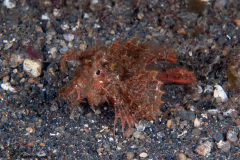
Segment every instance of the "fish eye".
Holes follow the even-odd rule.
[[[97,70],[96,73],[96,75],[100,75],[100,70]]]

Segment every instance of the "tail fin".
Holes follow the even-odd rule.
[[[157,78],[163,82],[166,83],[170,83],[187,84],[191,84],[196,82],[196,78],[193,72],[189,71],[186,69],[181,69],[177,67],[178,68],[171,68],[165,69],[161,71],[160,72]]]

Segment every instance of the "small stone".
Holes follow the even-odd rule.
[[[105,45],[109,45],[113,42],[111,40],[107,40],[106,42],[105,40]]]
[[[42,33],[43,33],[43,30],[41,26],[36,26],[36,31]]]
[[[44,20],[50,20],[49,16],[46,14],[45,15],[41,15],[41,19]]]
[[[16,93],[17,92],[15,88],[13,88],[9,82],[4,82],[6,83],[2,83],[1,86],[2,89],[12,91],[10,92]]]
[[[26,59],[25,61],[24,59],[23,68],[30,76],[31,76],[35,78],[40,76],[42,71],[42,64],[38,61],[34,61],[30,59]]]
[[[170,128],[172,123],[172,120],[171,119],[167,121],[167,127]]]
[[[41,151],[37,153],[37,156],[41,157],[45,157],[46,155],[47,154],[43,151]]]
[[[213,86],[209,85],[207,85],[204,90],[204,93],[212,93],[213,91]]]
[[[214,4],[214,8],[215,7],[219,9],[223,9],[228,2],[227,0],[216,0]]]
[[[123,146],[121,145],[123,144],[119,143],[117,144],[117,148],[115,149],[120,150],[121,150]]]
[[[212,98],[211,94],[207,94],[206,99],[211,99]]]
[[[103,146],[105,150],[106,151],[110,151],[110,147],[111,148],[109,144],[104,144]]]
[[[210,154],[212,147],[212,142],[207,141],[202,144],[198,146],[197,147],[195,150],[197,153],[203,156],[208,156]]]
[[[13,44],[12,42],[8,43],[7,43],[3,49],[3,50],[7,50],[11,48]]]
[[[223,102],[224,102],[228,99],[227,95],[223,89],[222,86],[218,85],[213,86],[215,87],[214,93],[214,97],[217,98],[218,98]]]
[[[18,54],[12,54],[10,60],[10,65],[12,68],[16,68],[18,65],[22,64],[24,60],[22,56]]]
[[[194,123],[194,127],[199,127],[201,125],[201,121],[197,118],[195,118]]]
[[[229,152],[231,148],[231,144],[227,141],[228,142],[223,142],[223,143],[221,147],[221,151],[224,152]]]
[[[223,141],[224,139],[223,134],[220,132],[216,132],[214,136],[213,137],[216,142]]]
[[[203,90],[202,86],[198,86],[200,85],[196,86],[198,87],[197,91],[200,95],[203,91]]]
[[[192,51],[189,51],[188,55],[191,57],[192,57]]]
[[[52,55],[53,58],[56,58],[57,49],[58,48],[54,47],[52,48],[47,52]]]
[[[94,28],[97,29],[95,28],[100,28],[102,27],[98,24],[94,24]]]
[[[46,145],[46,144],[41,142],[39,145],[43,147],[47,146]]]
[[[134,128],[129,128],[129,130],[128,128],[124,134],[125,137],[128,138],[132,135],[133,135],[133,133],[137,130]]]
[[[161,139],[162,138],[165,136],[164,132],[158,132],[157,134],[157,138]]]
[[[64,48],[60,48],[59,51],[61,54],[65,54],[68,50],[68,47],[62,47]]]
[[[181,28],[177,30],[177,33],[184,35],[186,34],[186,32],[184,28]]]
[[[132,152],[127,152],[126,155],[128,159],[133,159],[134,155],[134,153]]]
[[[222,140],[221,140],[217,143],[217,147],[220,148],[222,147],[225,142]]]
[[[222,114],[218,114],[218,119],[219,121],[223,121],[224,120],[224,116]]]
[[[80,44],[80,48],[79,46],[80,50],[85,51],[87,47],[87,44]]]
[[[175,135],[174,132],[172,136],[173,138],[177,138],[184,137],[187,133],[189,131],[185,130],[180,134]],[[178,137],[175,137],[176,136]]]
[[[110,34],[115,35],[115,31],[113,29],[112,31],[111,29]]]
[[[239,134],[233,131],[228,131],[227,136],[227,140],[234,143],[235,142],[238,140],[237,134]]]
[[[84,13],[83,19],[84,17],[84,19],[88,19],[89,18],[89,14],[88,13]]]
[[[61,15],[60,9],[54,8],[53,11],[53,15],[56,17],[60,17]]]
[[[6,149],[5,148],[3,144],[0,144],[0,149],[2,150]]]
[[[141,12],[137,14],[137,17],[140,21],[144,16],[145,15]]]
[[[64,31],[69,29],[69,25],[67,24],[61,24],[60,26],[63,31]]]
[[[192,97],[193,102],[194,101],[198,101],[201,97],[201,93],[200,93],[197,91],[195,92],[191,95]]]
[[[240,119],[236,119],[234,122],[236,125],[240,125]]]
[[[63,126],[59,126],[55,128],[55,131],[64,132],[65,131],[65,127]]]
[[[192,131],[192,135],[196,137],[197,137],[201,134],[201,130],[198,128],[194,128]]]
[[[186,120],[181,122],[179,127],[182,129],[188,125],[188,122]]]
[[[140,135],[139,139],[141,140],[146,138],[145,137],[144,135]]]
[[[6,123],[8,123],[8,116],[2,116],[1,118],[1,122]]]
[[[177,156],[177,160],[187,160],[187,158],[185,154],[181,153],[180,152]]]
[[[114,140],[111,136],[109,139],[110,142],[113,142]]]
[[[240,28],[240,18],[237,18],[233,19],[233,22],[239,26]]]
[[[9,9],[15,8],[16,7],[16,3],[15,0],[4,0],[3,5],[7,7]]]
[[[177,116],[178,116],[183,120],[194,120],[196,116],[195,117],[195,112],[189,111],[178,111],[176,112]]]
[[[3,83],[7,82],[11,79],[10,78],[9,76],[5,76],[4,78],[3,76]]]
[[[65,40],[69,41],[70,42],[74,39],[74,35],[72,34],[63,34]]]
[[[98,148],[97,151],[99,155],[102,155],[102,153],[104,149],[105,148]]]
[[[54,105],[53,104],[50,108],[50,110],[54,112],[58,110],[58,107]]]
[[[229,49],[226,47],[225,47],[222,52],[223,57],[224,56],[227,56],[228,52],[229,54]]]
[[[208,110],[207,110],[209,114],[214,115],[218,114],[219,110],[217,109],[210,109]]]
[[[97,4],[98,2],[98,0],[91,0],[91,4]]]
[[[142,158],[145,158],[149,155],[145,152],[142,152],[142,154],[141,152],[139,156]]]
[[[230,109],[225,112],[223,112],[223,116],[230,116],[237,110],[233,109]]]
[[[152,39],[152,37],[153,36],[149,35],[144,36],[148,39]]]
[[[133,137],[138,138],[140,137],[141,133],[139,131],[135,131],[137,132],[134,132]]]
[[[217,143],[217,147],[221,149],[222,152],[229,152],[231,148],[231,144],[227,141],[225,142],[221,140]]]
[[[12,72],[16,74],[17,72],[18,74],[18,69],[14,69]]]
[[[138,122],[140,123],[135,124],[135,128],[136,127],[138,131],[144,131],[146,127],[150,127],[151,126],[153,122],[152,121],[142,120],[140,121]]]
[[[30,127],[27,127],[26,130],[27,132],[32,133],[34,132],[34,129]]]

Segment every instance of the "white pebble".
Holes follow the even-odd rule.
[[[61,13],[59,9],[54,8],[53,13],[54,16],[57,17],[61,16]]]
[[[209,109],[208,112],[209,114],[214,115],[218,114],[219,110],[217,109]]]
[[[98,0],[91,0],[91,4],[97,4],[98,2]]]
[[[74,35],[72,34],[63,34],[65,40],[69,41],[70,42],[74,39]]]
[[[197,127],[199,127],[201,125],[201,121],[197,118],[195,118],[194,122],[194,126]]]
[[[86,19],[90,18],[89,17],[89,14],[85,13],[84,14],[83,18]]]
[[[227,95],[221,86],[216,84],[214,87],[215,87],[214,93],[214,97],[216,98],[220,98],[222,102],[224,102],[228,99]]]
[[[198,86],[198,92],[200,95],[203,91],[202,87],[198,85],[197,88]]]
[[[58,51],[56,47],[51,48],[48,52],[49,53],[53,56],[54,59],[56,56],[57,51]]]
[[[140,124],[135,124],[136,127],[138,131],[144,131],[145,130],[145,126],[144,125],[139,123]]]
[[[67,24],[61,24],[60,26],[63,31],[64,31],[69,29],[69,25]]]
[[[23,69],[31,76],[35,78],[40,76],[41,75],[42,67],[41,63],[38,61],[34,61],[30,59],[26,59],[25,61],[24,59],[23,65]]]
[[[11,9],[15,7],[16,7],[16,2],[13,0],[4,0],[3,5],[10,9]]]
[[[237,111],[234,109],[230,109],[225,112],[223,112],[223,115],[226,116],[230,116],[233,112]]]
[[[41,151],[37,153],[38,158],[39,157],[43,157],[46,156],[46,153],[43,151]]]
[[[142,152],[142,154],[141,152],[139,156],[142,158],[145,158],[149,155],[145,152]]]
[[[49,20],[50,19],[47,14],[43,15],[41,17],[42,20]]]
[[[10,92],[16,93],[17,92],[15,88],[13,88],[9,82],[4,82],[6,83],[2,83],[1,86],[2,89],[12,91]]]
[[[189,54],[189,56],[192,56],[192,51],[190,51]]]
[[[9,43],[9,41],[8,40],[4,40],[1,42],[5,43]]]
[[[223,148],[221,147],[223,146],[225,142],[224,143],[221,139],[217,144],[218,149],[219,148]]]
[[[195,151],[199,154],[203,156],[209,156],[212,148],[212,142],[207,141],[202,144],[197,146]]]
[[[14,43],[8,43],[10,44],[6,44],[3,50],[7,50],[11,48],[13,44]]]
[[[94,24],[94,28],[100,28],[102,27],[98,24]]]

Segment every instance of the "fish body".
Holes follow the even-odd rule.
[[[175,68],[169,68],[164,70],[152,69],[149,67],[153,62],[160,61],[166,61],[170,63],[177,63],[176,54],[173,53],[173,49],[169,49],[164,45],[161,46],[155,42],[144,43],[140,43],[138,39],[133,39],[127,42],[114,41],[112,45],[108,47],[101,45],[87,50],[83,52],[79,52],[75,50],[71,50],[66,53],[62,59],[61,68],[63,72],[67,73],[66,62],[72,59],[78,60],[81,64],[74,70],[72,82],[60,90],[60,96],[64,97],[72,103],[78,103],[83,102],[86,98],[92,110],[106,101],[113,109],[115,113],[114,130],[118,119],[121,120],[123,134],[127,123],[130,128],[141,119],[156,120],[157,114],[161,113],[159,107],[163,102],[161,97],[164,92],[160,90],[163,83],[172,83],[189,84],[194,83],[196,79],[193,73],[185,69]]]

